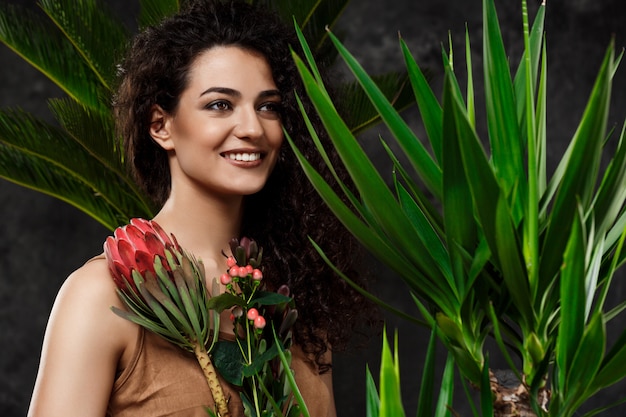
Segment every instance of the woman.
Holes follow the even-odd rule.
[[[357,319],[362,320],[364,300],[333,274],[308,243],[309,236],[319,243],[339,267],[348,272],[354,253],[351,239],[309,185],[283,136],[283,127],[309,159],[322,171],[324,166],[310,140],[295,102],[294,91],[304,96],[288,45],[297,46],[292,34],[275,17],[242,2],[200,2],[137,36],[122,66],[116,109],[129,164],[138,183],[161,209],[154,219],[169,233],[173,233],[182,246],[204,261],[207,277],[218,277],[224,270],[222,251],[227,251],[230,238],[249,235],[264,247],[264,276],[273,288],[286,283],[291,289],[300,313],[294,332],[294,366],[299,386],[312,416],[335,416],[332,388],[331,351],[344,347]],[[111,305],[122,308],[104,258],[99,255],[69,276],[56,299],[46,333],[39,372],[29,412],[29,416],[152,416],[163,415],[204,416],[211,397],[194,357],[110,312]],[[241,414],[241,405],[235,391],[231,391],[230,401],[234,415]]]

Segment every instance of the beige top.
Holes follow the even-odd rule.
[[[152,333],[141,328],[138,336],[135,353],[128,367],[116,378],[107,411],[107,417],[152,417],[169,416],[192,417],[207,417],[206,407],[215,408],[209,388],[198,363],[194,355]],[[327,417],[331,396],[327,387],[320,378],[314,366],[305,360],[302,351],[296,345],[292,349],[292,364],[297,384],[312,417]],[[229,408],[233,417],[243,417],[243,407],[236,388],[222,380],[222,385],[229,403]]]

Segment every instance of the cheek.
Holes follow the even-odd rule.
[[[279,150],[281,147],[284,141],[284,136],[282,126],[282,124],[278,124],[278,125],[273,127],[270,134],[268,137],[270,144],[275,150]]]

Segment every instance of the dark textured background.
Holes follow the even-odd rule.
[[[0,346],[0,416],[25,416],[36,373],[44,329],[55,294],[66,276],[90,257],[100,252],[104,238],[110,233],[85,214],[62,202],[0,179]],[[437,92],[441,81],[440,51],[442,42],[447,44],[448,31],[452,33],[458,65],[462,65],[462,37],[467,23],[475,53],[475,75],[478,91],[481,84],[478,52],[481,44],[481,0],[353,0],[338,25],[346,34],[346,44],[370,72],[377,72],[403,68],[397,42],[397,34],[399,30],[420,64],[431,69]],[[626,45],[626,6],[622,0],[570,0],[548,2],[546,26],[549,58],[549,159],[553,167],[574,132],[605,50],[613,35],[618,49]],[[54,86],[5,47],[0,45],[0,106],[19,106],[44,118],[51,119],[44,100],[61,94]],[[364,375],[366,362],[375,373],[378,368],[379,337],[375,337],[362,348],[336,355],[335,373],[336,397],[339,415],[345,417],[364,415]],[[415,413],[421,359],[428,334],[423,330],[390,317],[387,324],[390,329],[399,328],[403,392],[408,415]],[[520,0],[496,0],[507,49],[516,66],[522,46],[519,34],[521,26]],[[379,295],[411,311],[415,310],[403,287],[383,267],[373,264],[373,270],[386,285],[377,285]],[[611,118],[610,122],[620,127],[626,114],[626,69],[622,68],[616,75]],[[138,7],[125,0],[109,0],[110,5],[131,24]],[[595,404],[608,404],[626,395],[623,384],[597,397]],[[376,158],[380,151],[374,145],[378,133],[386,134],[384,130],[377,128],[363,136],[363,141]],[[612,293],[614,300],[624,299],[626,292],[621,278]],[[460,415],[470,415],[461,396],[457,404]],[[34,4],[34,0],[7,0],[12,3]],[[406,118],[416,120],[415,111],[407,111]],[[389,165],[380,158],[380,168],[387,170]],[[529,8],[536,10],[537,2],[530,0]],[[622,412],[614,411],[604,414],[618,416]],[[413,124],[419,133],[419,124]]]

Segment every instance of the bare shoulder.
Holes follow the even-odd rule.
[[[119,317],[111,311],[111,306],[122,307],[104,258],[98,258],[88,262],[71,274],[62,285],[54,304],[45,334],[39,370],[28,416],[101,416],[105,414],[107,403],[116,375],[124,366],[125,359],[134,347],[139,328],[132,323]]]
[[[86,338],[101,338],[102,333],[107,334],[108,343],[112,344],[109,348],[118,351],[125,348],[127,344],[135,342],[136,326],[114,314],[110,307],[124,308],[118,296],[105,259],[101,256],[90,260],[71,274],[63,284],[58,294],[50,319],[50,325],[54,325],[55,320],[60,319],[63,323],[56,323],[64,327],[66,323],[74,327],[83,329],[82,336]]]
[[[65,281],[60,289],[57,301],[67,299],[78,301],[83,297],[91,298],[91,301],[114,301],[117,297],[114,283],[110,276],[106,261],[103,257],[99,256],[90,260],[71,274]]]

